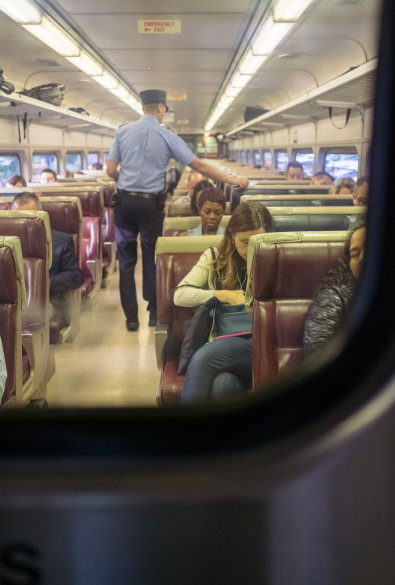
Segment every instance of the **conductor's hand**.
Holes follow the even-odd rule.
[[[232,305],[236,305],[245,303],[245,294],[243,290],[229,291],[231,290],[219,290],[214,292],[214,296],[224,303],[227,303]]]
[[[230,180],[232,185],[236,186],[242,189],[247,189],[249,184],[249,180],[247,178],[243,177],[232,177]]]

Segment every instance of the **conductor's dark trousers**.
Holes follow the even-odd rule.
[[[163,221],[163,207],[159,201],[159,197],[148,199],[131,195],[124,191],[120,190],[117,195],[117,201],[114,207],[115,236],[119,261],[120,279],[120,289],[121,303],[127,320],[138,320],[138,308],[134,273],[137,260],[137,237],[140,232],[143,266],[143,299],[148,302],[147,310],[156,311],[155,247],[157,238],[162,235]]]

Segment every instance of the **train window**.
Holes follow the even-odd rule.
[[[245,151],[241,151],[240,154],[241,164],[245,165],[246,163],[246,153]]]
[[[104,152],[103,155],[103,162],[106,166],[107,163],[109,152]]]
[[[83,167],[82,157],[82,153],[67,153],[66,156],[66,169],[72,172],[74,172],[81,171]]]
[[[306,176],[313,176],[314,172],[314,153],[310,150],[299,150],[295,152],[295,160],[299,162],[303,165],[304,172]]]
[[[56,153],[41,153],[37,154],[33,154],[32,161],[33,171],[32,182],[39,182],[41,173],[44,169],[48,168],[52,170],[56,173],[58,173],[58,161]]]
[[[261,156],[259,151],[255,150],[254,153],[254,165],[261,165]]]
[[[263,154],[263,166],[267,169],[271,169],[272,165],[272,153],[269,151],[264,151]]]
[[[285,172],[287,169],[288,162],[289,160],[287,151],[283,150],[285,151],[277,151],[276,154],[276,168],[278,171]]]
[[[328,151],[325,156],[325,165],[324,170],[333,176],[336,181],[345,178],[351,178],[356,181],[358,177],[358,172],[359,158],[355,148],[355,153],[351,152]]]
[[[99,153],[95,152],[89,152],[87,156],[88,166],[88,170],[92,170],[93,164],[99,162]]]
[[[18,156],[14,154],[4,154],[0,156],[0,185],[4,187],[9,179],[14,175],[18,175],[21,173],[21,169],[20,160]]]

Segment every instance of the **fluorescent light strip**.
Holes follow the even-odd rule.
[[[277,22],[296,22],[309,5],[311,4],[313,0],[280,0],[274,10],[274,20]]]
[[[98,76],[102,75],[103,71],[103,67],[87,53],[82,50],[80,56],[76,57],[67,57],[67,60],[84,72],[86,74],[90,76]]]
[[[254,75],[266,60],[268,55],[254,55],[251,49],[244,57],[239,67],[240,74],[245,75]]]
[[[41,14],[31,3],[26,0],[0,0],[0,10],[5,13],[19,24],[39,24],[41,21]]]
[[[21,25],[27,30],[62,56],[67,57],[76,57],[80,55],[80,48],[76,42],[72,40],[69,36],[51,22],[50,20],[43,16],[40,24]]]
[[[96,76],[91,76],[92,78],[100,84],[107,89],[117,89],[119,85],[119,82],[111,75],[105,71],[102,75]]]
[[[130,95],[130,91],[126,89],[127,88],[121,86],[115,89],[110,89],[111,93],[112,93],[117,97],[123,100],[128,98]]]
[[[293,27],[293,23],[276,23],[271,15],[266,21],[252,45],[252,48],[254,55],[270,55],[291,29]]]
[[[252,77],[252,75],[243,75],[238,72],[236,72],[231,81],[231,86],[237,88],[244,88],[248,83]]]
[[[225,96],[228,97],[235,97],[240,93],[242,89],[241,87],[239,88],[232,87],[232,86],[230,83],[224,93]]]

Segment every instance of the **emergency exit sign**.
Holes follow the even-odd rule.
[[[138,20],[138,33],[147,34],[177,34],[181,33],[181,20],[173,20],[151,19],[145,20]]]

